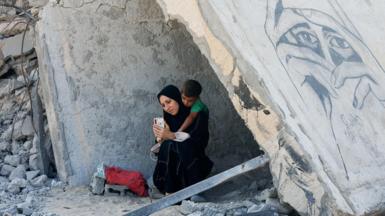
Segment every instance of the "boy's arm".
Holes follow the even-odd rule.
[[[198,112],[190,112],[190,113],[187,117],[182,125],[179,129],[178,132],[181,132],[187,129],[194,121],[198,114]]]

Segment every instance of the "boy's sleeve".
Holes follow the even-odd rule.
[[[204,104],[200,102],[196,102],[196,104],[195,102],[191,108],[191,111],[189,112],[195,112],[197,113],[203,110],[204,108]]]

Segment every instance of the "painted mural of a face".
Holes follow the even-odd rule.
[[[362,131],[366,127],[374,127],[370,121],[365,119],[360,113],[368,100],[373,105],[383,109],[385,104],[385,91],[380,84],[385,82],[385,73],[381,66],[373,55],[354,30],[346,28],[346,21],[343,25],[326,13],[313,9],[285,8],[281,0],[267,0],[268,4],[265,30],[276,51],[277,55],[304,104],[315,107],[314,102],[318,101],[320,108],[330,122],[331,134],[336,144],[348,179],[348,173],[339,144],[344,143],[357,143],[368,142],[376,145],[377,140],[372,135]]]

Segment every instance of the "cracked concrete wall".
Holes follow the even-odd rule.
[[[199,80],[203,87],[202,99],[209,107],[211,116],[210,125],[211,139],[207,152],[215,162],[215,172],[223,170],[253,157],[259,153],[258,146],[234,108],[225,89],[183,25],[173,21],[165,22],[160,8],[154,0],[116,1],[95,0],[91,1],[75,1],[65,0],[58,3],[50,2],[43,7],[36,29],[38,33],[37,42],[37,51],[39,58],[40,75],[44,91],[44,97],[59,177],[73,185],[87,184],[97,164],[103,162],[109,165],[117,165],[127,169],[139,170],[147,177],[152,173],[154,164],[149,155],[149,150],[154,141],[151,129],[152,118],[161,115],[161,109],[156,98],[157,92],[167,84],[181,85],[184,80],[192,78]]]
[[[167,18],[180,20],[193,36],[195,42],[207,58],[229,93],[234,105],[251,130],[263,149],[268,153],[271,159],[270,166],[275,184],[283,201],[287,202],[303,215],[364,215],[384,212],[385,175],[382,171],[385,165],[385,138],[382,132],[385,127],[385,119],[383,115],[385,98],[383,85],[385,76],[383,66],[385,64],[384,51],[381,47],[384,27],[383,17],[384,3],[369,1],[341,1],[337,0],[323,1],[273,0],[257,1],[214,0],[210,1],[200,0],[182,1],[174,0],[158,0]]]

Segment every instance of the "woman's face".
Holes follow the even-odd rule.
[[[161,95],[159,99],[161,105],[164,111],[172,115],[176,115],[178,113],[179,109],[179,104],[175,100],[163,95]]]

